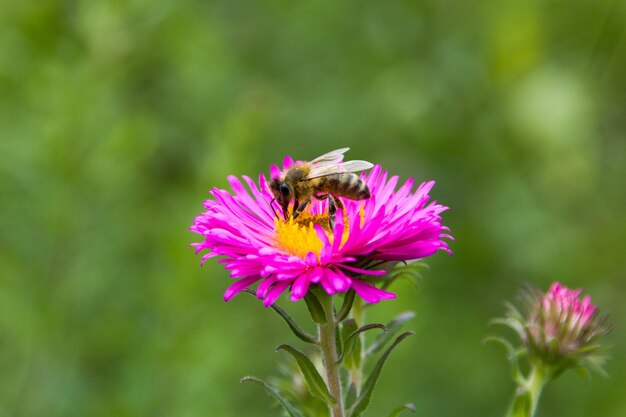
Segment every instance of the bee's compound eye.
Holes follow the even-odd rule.
[[[281,183],[279,186],[280,194],[281,192],[282,197],[286,199],[289,198],[290,194],[290,190],[288,185],[285,183]]]

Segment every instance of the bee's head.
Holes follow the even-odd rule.
[[[293,196],[293,189],[287,182],[283,181],[279,178],[273,178],[270,182],[269,186],[275,198],[274,198],[280,205],[282,209],[285,220],[287,219],[288,215],[288,207],[291,200]]]

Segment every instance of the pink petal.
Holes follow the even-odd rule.
[[[377,303],[383,299],[392,299],[397,298],[395,294],[375,287],[357,279],[352,279],[352,287],[360,297],[364,299],[366,302],[374,304]]]
[[[308,291],[311,281],[310,272],[308,271],[299,275],[294,282],[291,289],[291,301],[294,302],[304,297]]]
[[[252,276],[250,277],[242,278],[230,286],[228,288],[225,292],[223,297],[225,301],[229,301],[234,296],[242,291],[250,285],[262,278],[259,276]]]
[[[273,304],[276,300],[285,290],[290,284],[288,280],[275,283],[270,290],[264,298],[263,304],[266,308]]]

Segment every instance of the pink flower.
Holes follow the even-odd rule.
[[[538,346],[552,346],[556,343],[561,354],[571,354],[589,342],[588,336],[592,334],[597,326],[594,326],[594,319],[598,311],[596,306],[591,303],[591,299],[588,295],[580,299],[581,289],[572,290],[555,281],[550,287],[546,294],[535,299],[530,313],[529,324],[529,332],[534,344]]]
[[[600,316],[598,309],[587,295],[581,298],[582,289],[572,290],[555,281],[545,295],[532,286],[523,292],[527,314],[523,314],[509,303],[506,317],[493,321],[508,326],[517,333],[523,345],[522,349],[512,349],[512,345],[505,344],[511,351],[511,359],[515,361],[520,357],[526,356],[533,366],[541,366],[552,378],[571,368],[583,369],[588,367],[603,373],[602,366],[605,359],[603,353],[607,348],[598,342],[600,338],[608,333],[611,328],[605,325],[606,316]]]
[[[546,336],[551,337],[558,337],[564,331],[570,335],[579,333],[583,329],[590,323],[598,308],[592,304],[590,296],[586,295],[582,300],[578,299],[582,291],[581,289],[571,290],[563,286],[559,283],[555,281],[551,286],[547,293],[543,298],[541,305],[542,309],[542,316],[548,318],[545,329]],[[561,329],[562,325],[566,327]]]
[[[439,214],[448,208],[428,200],[434,181],[423,183],[413,192],[413,178],[397,188],[398,176],[387,178],[387,172],[376,166],[366,175],[362,175],[372,193],[370,199],[359,201],[341,198],[344,208],[337,211],[335,229],[329,230],[327,202],[313,199],[307,210],[295,220],[291,219],[286,222],[277,218],[270,204],[273,198],[264,174],[260,174],[257,182],[246,176],[241,180],[233,176],[228,177],[233,193],[215,188],[210,192],[214,198],[204,202],[206,211],[196,218],[190,230],[203,236],[203,241],[194,244],[197,253],[208,250],[202,257],[202,262],[217,256],[236,281],[226,291],[223,298],[227,301],[243,290],[258,282],[256,293],[266,306],[271,305],[286,289],[291,292],[291,300],[296,301],[305,296],[312,284],[320,286],[330,295],[352,289],[367,302],[376,303],[383,299],[395,299],[395,294],[376,287],[377,278],[388,273],[387,269],[372,269],[376,264],[409,260],[427,257],[440,250],[451,253],[444,239],[450,238]],[[294,164],[291,158],[285,157],[283,170]],[[274,177],[281,171],[273,165],[270,170]]]

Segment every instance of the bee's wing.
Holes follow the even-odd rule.
[[[319,165],[323,165],[334,164],[338,163],[342,161],[344,156],[343,154],[351,148],[341,148],[322,155],[309,162],[312,166]]]
[[[370,162],[359,160],[354,160],[352,161],[348,161],[344,163],[336,163],[329,165],[321,165],[313,166],[306,179],[310,179],[317,178],[330,175],[343,173],[358,172],[372,168],[374,166]]]

